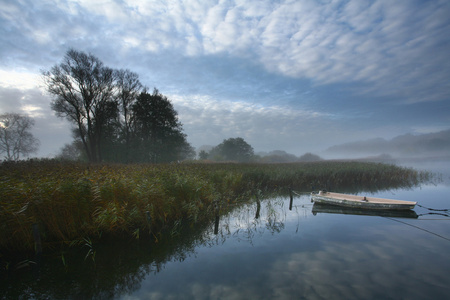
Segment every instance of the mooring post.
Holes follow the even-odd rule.
[[[261,205],[258,195],[256,193],[256,201],[257,207],[256,212],[255,219],[259,219],[260,215]]]
[[[293,202],[293,192],[292,188],[289,188],[290,198],[289,210],[292,210]]]
[[[256,212],[255,219],[259,219],[260,216],[261,204],[258,198],[257,203],[257,208]]]
[[[33,236],[35,243],[35,250],[37,255],[43,254],[42,253],[42,246],[40,234],[38,224],[36,223],[35,222],[32,226],[32,230]]]
[[[214,230],[214,234],[217,235],[218,233],[220,218],[221,217],[217,214],[215,217],[215,223]]]
[[[217,200],[214,204],[215,221],[214,230],[214,234],[217,235],[218,233],[219,224],[220,220],[219,207]]]

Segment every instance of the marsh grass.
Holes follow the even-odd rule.
[[[212,220],[219,206],[221,212],[226,212],[236,203],[247,201],[256,193],[260,195],[286,192],[288,187],[303,191],[310,191],[313,185],[317,188],[369,190],[418,185],[421,181],[430,179],[430,174],[391,165],[370,163],[329,161],[312,163],[278,164],[236,164],[232,163],[210,164],[199,163],[152,165],[92,165],[51,161],[29,161],[16,163],[3,163],[0,168],[0,251],[30,251],[35,248],[31,229],[34,224],[38,224],[44,248],[58,247],[58,245],[84,245],[88,240],[90,245],[103,236],[118,236],[138,239],[147,236],[159,238],[165,234],[176,236],[182,226]],[[92,249],[90,257],[95,257]]]

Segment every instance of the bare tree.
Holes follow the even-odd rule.
[[[126,162],[130,161],[129,160],[129,154],[131,138],[131,129],[133,121],[132,106],[135,102],[140,93],[146,90],[139,80],[139,75],[129,70],[120,69],[115,71],[116,81],[116,85],[117,89],[116,98],[117,99],[122,120],[120,121],[124,146],[125,150],[123,154]]]
[[[22,157],[37,152],[39,145],[39,141],[34,137],[30,131],[34,124],[34,120],[30,117],[14,113],[8,113],[0,115],[0,153],[4,154],[4,159],[16,161]]]
[[[101,61],[93,55],[71,49],[66,54],[63,61],[42,74],[48,92],[54,96],[51,105],[57,116],[67,118],[74,126],[74,138],[81,141],[84,151],[89,162],[111,161],[118,162],[135,162],[141,159],[145,161],[160,162],[180,159],[185,157],[192,156],[193,150],[187,142],[176,112],[168,99],[155,90],[153,94],[147,94],[147,88],[142,85],[137,74],[128,70],[114,70],[103,65]],[[135,154],[138,149],[146,155],[139,156]],[[152,154],[153,158],[148,160]]]
[[[89,161],[94,162],[101,161],[101,154],[100,143],[105,126],[110,120],[117,111],[114,107],[116,103],[113,98],[114,90],[114,80],[115,78],[113,69],[104,66],[102,62],[95,56],[71,49],[66,54],[61,64],[55,66],[49,71],[43,73],[43,77],[49,93],[55,96],[51,104],[52,109],[56,112],[57,116],[66,118],[75,125],[86,152]]]

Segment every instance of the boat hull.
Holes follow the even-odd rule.
[[[409,210],[414,208],[417,202],[398,200],[379,198],[361,196],[342,194],[338,193],[324,192],[319,192],[318,194],[312,193],[311,196],[311,200],[316,203],[339,206],[343,207],[363,209],[378,210]]]
[[[361,209],[350,207],[345,207],[325,204],[315,203],[312,209],[313,215],[322,214],[343,214],[347,215],[370,216],[375,216],[397,218],[408,218],[417,219],[418,217],[417,213],[413,210],[379,210]]]

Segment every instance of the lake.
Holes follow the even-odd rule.
[[[319,210],[311,203],[309,195],[298,191],[293,200],[292,210],[289,209],[289,197],[272,198],[235,207],[229,214],[221,217],[218,224],[211,223],[193,228],[178,228],[172,232],[173,238],[155,243],[140,241],[121,242],[112,241],[106,245],[92,245],[87,240],[84,248],[75,250],[62,250],[57,255],[43,256],[40,262],[25,261],[20,269],[10,273],[0,284],[2,299],[234,299],[446,299],[450,293],[450,219],[448,211],[432,211],[425,208],[450,209],[450,166],[448,162],[416,167],[443,171],[442,180],[411,189],[387,190],[366,194],[370,196],[416,201],[424,207],[416,207],[413,215],[377,216],[344,213],[334,210]]]

